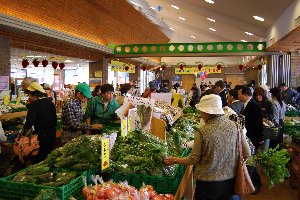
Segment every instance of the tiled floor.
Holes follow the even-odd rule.
[[[242,200],[298,200],[297,195],[297,190],[293,189],[289,186],[289,181],[287,180],[285,180],[285,182],[278,184],[271,189],[268,188],[268,184],[266,178],[264,177],[262,177],[263,185],[258,194],[254,195],[244,196],[243,195]]]

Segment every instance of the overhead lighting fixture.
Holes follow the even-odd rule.
[[[249,32],[245,32],[246,34],[252,36],[253,34]]]
[[[190,36],[190,37],[195,39],[195,36]]]
[[[73,61],[69,60],[65,60],[65,63],[71,63]]]
[[[212,28],[210,28],[208,29],[215,32],[216,30]]]
[[[174,29],[170,27],[169,29],[171,30],[175,30]]]
[[[178,10],[180,8],[176,6],[174,6],[176,5],[172,5],[170,6]]]
[[[212,22],[215,22],[215,20],[211,18],[208,18],[206,19]]]
[[[185,18],[181,17],[178,18],[184,21],[187,20]]]
[[[245,40],[240,40],[243,42],[248,42]]]
[[[264,18],[263,18],[259,16],[253,16],[256,20],[260,21],[264,21]]]
[[[151,7],[153,6],[149,7],[154,10],[155,10],[155,7]]]
[[[205,0],[205,2],[212,4],[214,4],[214,1],[210,0]]]
[[[32,58],[40,58],[44,56],[27,56],[25,57]]]

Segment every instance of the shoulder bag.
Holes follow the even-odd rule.
[[[21,133],[16,139],[13,148],[14,153],[18,156],[20,161],[23,163],[24,163],[24,158],[27,157],[34,156],[38,155],[39,149],[40,147],[37,134],[32,134],[33,130],[34,129],[30,129],[24,136]]]
[[[256,191],[255,190],[248,172],[245,161],[243,158],[242,146],[241,137],[242,132],[241,131],[238,125],[237,124],[238,134],[238,138],[237,136],[238,141],[238,145],[239,161],[238,161],[236,177],[235,184],[235,189],[234,193],[240,195],[246,195],[251,194]]]

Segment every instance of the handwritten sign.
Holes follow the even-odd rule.
[[[111,61],[111,71],[125,72],[130,73],[135,73],[135,65],[130,64],[117,61]]]
[[[101,171],[104,171],[109,168],[110,164],[110,143],[109,138],[105,137],[103,139],[102,137],[101,144],[101,156],[102,154],[101,161]]]
[[[207,72],[208,74],[221,73],[221,68],[219,71],[216,66],[203,66],[201,70],[200,70],[196,67],[185,67],[182,71],[181,69],[176,67],[175,70],[175,74],[194,74],[196,71],[198,75],[201,72]]]
[[[102,71],[95,71],[95,78],[102,78]]]
[[[126,137],[128,133],[127,120],[127,118],[125,118],[121,120],[121,135],[122,137]]]
[[[9,84],[10,86],[9,81],[9,76],[0,76],[0,91],[4,91],[9,90]]]

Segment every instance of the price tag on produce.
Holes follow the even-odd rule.
[[[21,101],[21,99],[23,96],[23,94],[20,94],[16,100],[16,105],[19,105]]]
[[[110,142],[108,137],[104,137],[103,139],[102,137],[101,144],[101,171],[104,171],[109,168],[110,162]]]
[[[127,127],[128,120],[129,119],[125,118],[121,120],[121,136],[123,137],[127,136],[128,132],[128,125]]]

